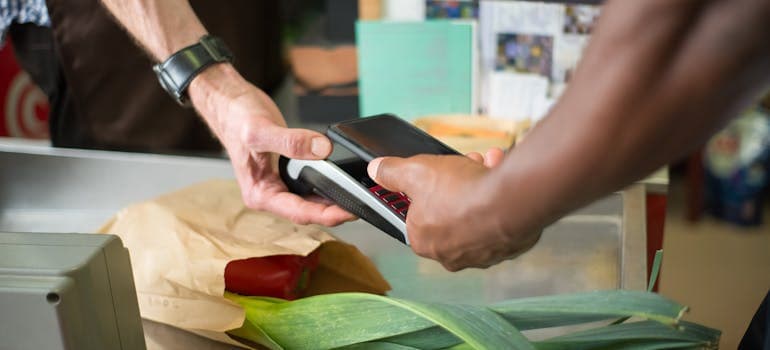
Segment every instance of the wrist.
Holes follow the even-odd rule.
[[[195,26],[192,28],[176,33],[172,36],[161,36],[157,42],[152,43],[148,49],[156,58],[157,60],[162,62],[170,57],[175,53],[191,45],[198,43],[201,37],[207,34],[206,30],[201,26]]]
[[[228,105],[227,100],[232,100],[234,97],[245,94],[249,85],[230,63],[218,63],[208,67],[195,77],[191,82],[188,88],[189,99],[195,108],[209,124],[211,127],[215,128],[219,121],[218,119],[221,114],[219,109]]]
[[[199,39],[197,43],[188,46],[176,52],[169,58],[153,66],[153,70],[155,71],[161,85],[177,103],[183,106],[191,106],[189,90],[190,85],[195,78],[200,75],[213,65],[226,62],[231,62],[233,58],[232,54],[221,39],[210,35],[205,35]]]
[[[527,176],[520,172],[517,174],[506,171],[501,166],[489,171],[481,181],[478,187],[485,198],[486,207],[483,208],[484,212],[489,214],[490,224],[495,231],[504,234],[509,245],[514,246],[524,237],[520,235],[531,232],[540,232],[548,223],[547,215],[543,212],[541,204],[538,200],[538,187],[527,180]]]

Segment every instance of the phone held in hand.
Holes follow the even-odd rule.
[[[377,157],[388,156],[409,157],[420,154],[460,155],[460,153],[407,122],[391,114],[384,114],[375,116],[340,122],[329,126],[326,133],[329,138],[336,143],[334,153],[327,160],[298,160],[281,157],[279,165],[282,178],[292,192],[302,195],[316,194],[332,200],[341,207],[358,216],[403,243],[409,244],[405,223],[411,201],[405,194],[398,192],[391,192],[376,184],[367,174],[367,164]]]

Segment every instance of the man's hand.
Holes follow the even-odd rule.
[[[491,213],[501,211],[492,207],[502,203],[491,203],[488,190],[495,191],[485,181],[490,168],[498,165],[504,157],[501,150],[491,150],[484,157],[474,152],[467,157],[451,156],[421,155],[405,159],[393,157],[378,158],[371,162],[368,169],[369,175],[375,182],[392,191],[405,192],[412,201],[407,218],[407,230],[411,247],[418,255],[439,261],[447,270],[454,271],[469,267],[487,267],[516,256],[531,248],[539,239],[541,231],[509,232]]]
[[[208,69],[194,79],[189,89],[191,100],[223,144],[231,160],[236,177],[240,185],[244,202],[250,208],[269,211],[285,217],[299,224],[317,224],[333,226],[355,218],[341,208],[317,198],[307,200],[289,192],[277,173],[277,154],[299,159],[323,159],[331,153],[332,145],[326,137],[316,132],[302,129],[288,129],[276,105],[265,93],[246,81],[228,64],[219,64]]]
[[[270,211],[302,224],[314,223],[331,226],[353,219],[352,215],[337,207],[320,200],[310,201],[288,192],[277,172],[277,154],[300,159],[324,159],[331,151],[331,142],[322,135],[308,130],[288,129],[279,110],[266,94],[248,82],[229,64],[217,64],[207,68],[192,81],[188,89],[191,101],[206,122],[223,144],[231,159],[236,177],[240,185],[244,201],[251,208]],[[160,63],[175,52],[198,41],[207,32],[193,11],[187,0],[102,0],[104,5],[139,43]]]

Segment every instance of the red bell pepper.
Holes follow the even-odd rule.
[[[225,280],[226,290],[237,294],[253,296],[266,296],[292,300],[303,296],[308,287],[310,275],[317,267],[319,263],[319,254],[317,250],[306,257],[298,255],[278,255],[237,260],[232,261],[227,264],[225,270]]]

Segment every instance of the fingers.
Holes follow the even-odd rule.
[[[285,217],[295,223],[300,224],[319,224],[325,226],[336,226],[349,221],[355,220],[356,217],[339,207],[325,204],[308,201],[294,194],[286,192],[282,192],[275,195],[264,204],[264,209],[281,216]]]
[[[418,161],[413,158],[408,159],[396,157],[382,157],[372,160],[368,165],[367,172],[371,179],[380,185],[391,191],[399,192],[412,193],[409,187],[415,182],[415,179],[419,178],[416,173],[417,167],[421,165]]]
[[[336,204],[332,200],[313,194],[309,194],[311,195],[302,195],[302,198],[308,201],[321,204],[327,205],[331,206]]]
[[[236,175],[241,186],[244,203],[247,207],[257,210],[264,210],[286,218],[297,224],[318,224],[326,226],[336,226],[345,222],[357,220],[355,216],[321,197],[313,196],[306,199],[287,191],[286,187],[277,177],[271,176],[261,179],[260,184],[255,184],[253,178],[247,176],[244,182],[240,183],[242,179],[236,169]]]
[[[504,151],[499,148],[492,148],[487,151],[485,156],[483,158],[483,162],[485,166],[489,168],[493,168],[501,164],[504,159],[505,155]]]
[[[467,154],[466,155],[466,156],[476,162],[481,163],[485,163],[485,158],[480,153],[476,152],[471,152]]]
[[[505,154],[503,150],[499,148],[491,148],[486,152],[484,156],[477,152],[471,152],[465,155],[476,162],[484,164],[488,168],[492,168],[498,166],[504,159]]]
[[[277,153],[290,158],[299,159],[323,159],[329,156],[332,150],[332,143],[323,135],[314,131],[303,129],[291,129],[273,125],[265,125],[265,126],[246,136],[246,142],[248,147],[254,151],[259,152],[268,152]]]

